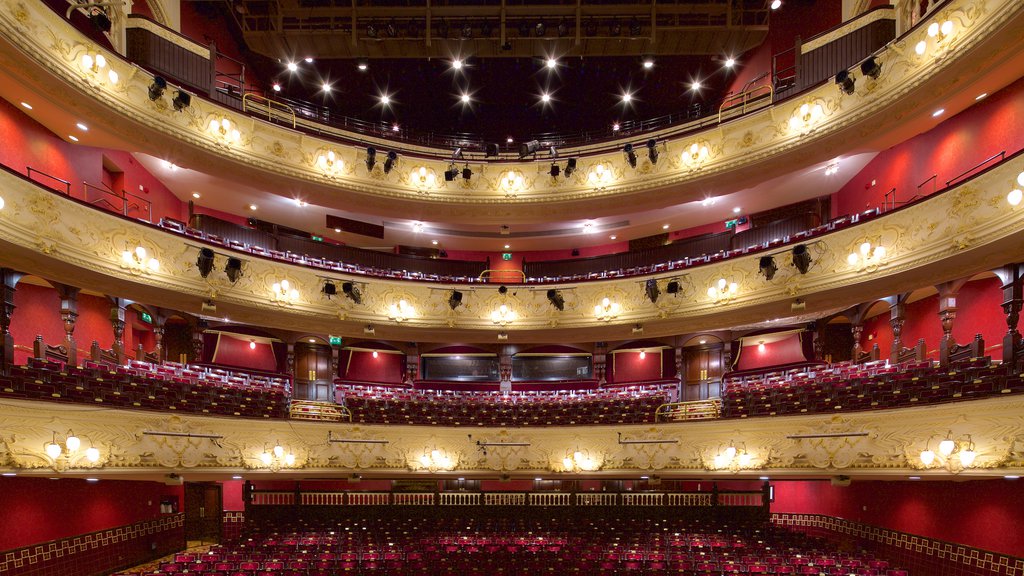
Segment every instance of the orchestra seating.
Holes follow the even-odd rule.
[[[654,422],[655,410],[661,405],[674,399],[678,385],[659,383],[587,390],[489,392],[441,390],[416,390],[383,386],[351,385],[339,387],[339,395],[344,395],[344,404],[352,414],[352,421],[363,423],[461,426],[521,426],[582,425]]]
[[[36,399],[94,404],[129,409],[166,410],[192,413],[260,418],[287,418],[290,383],[287,377],[251,374],[215,368],[202,368],[170,362],[157,365],[132,360],[127,366],[113,367],[89,361],[84,362],[82,367],[64,366],[56,362],[30,359],[27,365],[13,366],[9,375],[0,377],[0,397]]]
[[[929,361],[891,365],[887,362],[873,362],[865,364],[844,363],[813,371],[795,370],[760,374],[750,377],[732,378],[726,377],[723,383],[723,417],[738,418],[792,414],[881,409],[977,398],[1024,391],[1024,380],[1011,366],[992,363],[989,357],[964,360],[943,368]]]
[[[250,576],[423,575],[516,576],[524,574],[567,575],[655,575],[720,576],[724,574],[771,574],[909,576],[907,572],[866,551],[844,546],[842,551],[823,540],[761,522],[747,521],[719,522],[677,518],[659,519],[617,515],[610,518],[542,512],[528,516],[505,514],[476,517],[455,514],[383,516],[369,514],[333,520],[300,521],[287,524],[253,523],[237,543],[214,546],[203,553],[180,553],[154,570],[134,573],[150,576]]]

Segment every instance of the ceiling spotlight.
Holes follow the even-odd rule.
[[[224,271],[230,281],[234,284],[242,275],[242,262],[239,258],[233,257],[229,257],[225,265]]]
[[[636,168],[637,164],[637,157],[632,144],[628,143],[623,146],[623,151],[626,156],[627,161],[632,168]]]
[[[280,92],[281,90],[282,89],[280,84],[275,82],[272,86],[273,91],[276,92]]]
[[[734,214],[738,214],[742,211],[741,207],[734,207],[732,211],[733,211]]]
[[[558,61],[554,58],[548,58],[546,62],[546,67],[549,69],[555,69],[558,65]]]
[[[771,10],[776,10],[780,8],[782,4],[782,0],[772,0],[771,4],[770,5]]]
[[[463,104],[469,104],[471,100],[471,98],[469,94],[462,94],[460,98],[460,99]]]
[[[76,124],[76,127],[80,130],[84,131],[88,131],[88,126],[83,123],[80,122]]]
[[[932,113],[933,118],[934,117],[938,117],[944,114],[945,110],[941,108]]]
[[[395,132],[399,132],[400,130],[399,124],[395,123],[392,126],[392,131]]]
[[[307,57],[303,60],[307,63],[313,63],[314,61],[315,60],[311,57]]]
[[[387,106],[390,104],[390,100],[389,95],[385,94],[380,96],[380,102],[383,106]]]
[[[456,70],[462,69],[463,65],[463,64],[462,60],[458,59],[454,59],[451,63],[451,67]]]
[[[840,70],[835,76],[835,82],[836,84],[844,94],[851,95],[855,92],[855,80],[851,74],[846,70]]]
[[[612,131],[615,132],[619,131],[620,129],[620,125],[618,122],[614,122],[612,126]]]
[[[298,70],[298,65],[294,62],[290,62],[287,64],[287,68],[290,72],[294,72]]]
[[[871,56],[861,63],[860,68],[862,75],[867,76],[873,79],[877,79],[881,73],[881,65],[877,60],[875,56]]]
[[[632,96],[631,94],[627,92],[622,95],[622,102],[627,104],[631,102]]]
[[[322,91],[326,93],[330,92],[332,88],[330,83],[326,82],[324,82],[321,87]]]
[[[554,289],[549,289],[547,292],[547,297],[549,301],[553,307],[560,311],[564,311],[564,307],[565,303],[564,298],[560,290]]]
[[[387,156],[383,165],[383,169],[385,174],[390,173],[398,159],[398,153],[392,150],[388,152]]]
[[[453,311],[462,303],[463,297],[463,293],[457,290],[453,290],[450,295],[448,300],[448,304]]]
[[[148,88],[148,95],[150,100],[154,101],[162,97],[167,87],[166,79],[160,76],[155,76],[152,82]]]
[[[564,169],[564,174],[565,178],[569,178],[575,172],[577,165],[577,159],[573,158],[567,159],[566,165]]]
[[[550,102],[551,98],[551,96],[547,93],[543,93],[541,96],[541,102],[546,104]]]
[[[642,64],[643,68],[645,69],[649,69],[653,68],[654,64],[653,60],[649,59],[645,59]]]
[[[69,135],[68,138],[73,141],[76,142],[80,141],[79,140],[79,138],[73,135]]]
[[[759,263],[759,270],[766,280],[771,281],[778,270],[773,256],[761,256]]]
[[[803,244],[799,244],[792,249],[792,258],[793,264],[802,275],[807,273],[812,262],[807,246]]]
[[[337,294],[337,287],[335,283],[330,280],[326,280],[324,285],[322,289],[322,293],[329,299]]]
[[[519,151],[519,159],[522,160],[531,155],[536,154],[540,147],[540,142],[537,140],[534,140],[520,144]]]
[[[368,65],[366,62],[360,61],[357,65],[357,69],[361,71],[365,71],[368,69]]]
[[[191,100],[190,94],[181,90],[178,90],[173,98],[172,103],[175,110],[179,112],[190,106]]]
[[[691,90],[693,91],[697,91],[701,90],[702,86],[701,82],[699,80],[695,81],[691,84]]]
[[[34,108],[29,103],[25,102],[21,102],[21,105],[25,108],[29,110],[31,110]]]
[[[724,66],[727,68],[732,68],[736,65],[736,61],[734,58],[730,57],[725,60]]]
[[[357,287],[351,282],[346,282],[342,284],[342,290],[344,294],[356,304],[362,304],[361,293]]]
[[[202,278],[206,278],[212,271],[214,264],[214,253],[212,249],[208,248],[201,248],[196,263],[197,268]]]
[[[646,143],[648,150],[648,158],[652,164],[656,164],[658,160],[659,154],[657,147],[657,143],[655,139],[649,139]]]
[[[366,148],[366,156],[365,163],[368,171],[372,171],[373,167],[375,164],[376,151],[374,147],[371,146]]]

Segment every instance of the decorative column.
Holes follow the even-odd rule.
[[[77,299],[80,289],[76,287],[54,283],[56,289],[60,298],[60,314],[63,322],[65,334],[65,339],[62,345],[66,348],[67,356],[67,365],[72,366],[77,366],[77,346],[73,336],[76,322],[78,316],[77,309]]]
[[[823,321],[816,321],[811,323],[812,333],[812,348],[815,362],[824,360],[824,330],[827,323]]]
[[[204,348],[204,333],[209,324],[206,321],[198,317],[192,327],[192,355],[191,362],[201,362],[203,358]]]
[[[594,377],[598,380],[598,386],[604,386],[606,383],[606,362],[607,342],[596,342],[593,358]]]
[[[852,349],[852,353],[851,362],[857,363],[863,352],[861,344],[861,338],[864,327],[864,317],[870,309],[873,302],[867,302],[850,308],[841,313],[849,319],[851,324],[851,331],[854,341]]]
[[[1009,264],[995,271],[1001,282],[1003,300],[1001,307],[1006,316],[1007,332],[1003,337],[1002,360],[1004,364],[1008,363],[1015,367],[1017,357],[1022,351],[1021,335],[1017,328],[1024,298],[1024,285],[1022,285],[1022,264]]]
[[[858,322],[859,323],[851,323],[851,331],[854,341],[851,360],[856,363],[859,359],[862,353],[861,338],[864,328],[863,324]]]
[[[116,359],[118,364],[125,364],[126,357],[124,341],[125,321],[125,315],[126,305],[124,300],[119,298],[112,298],[113,305],[110,310],[110,321],[112,326],[114,339],[112,347],[112,351]]]
[[[511,392],[512,364],[512,350],[510,346],[505,345],[500,347],[499,354],[499,387],[501,392]]]
[[[956,298],[961,287],[969,280],[965,278],[944,283],[936,286],[939,298],[939,317],[943,333],[939,347],[939,355],[940,365],[945,366],[949,364],[949,352],[955,341],[952,335],[952,330],[957,313],[957,303]]]
[[[163,346],[163,337],[165,333],[165,329],[162,323],[159,325],[154,325],[153,329],[154,339],[154,351],[158,364],[163,362],[165,360]]]
[[[10,325],[15,308],[14,299],[17,283],[24,274],[8,268],[0,268],[0,368],[6,375],[14,361],[14,347],[13,338],[9,331]]]
[[[901,336],[903,327],[905,322],[905,301],[909,294],[900,294],[895,299],[895,303],[891,304],[890,309],[890,326],[892,330],[893,338],[890,353],[890,361],[893,365],[899,362],[899,354],[903,347]]]

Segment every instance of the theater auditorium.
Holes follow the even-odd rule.
[[[832,576],[1024,576],[1024,345],[1019,328],[1024,284],[1024,1],[1004,0],[0,0],[0,576],[720,576],[742,574]]]

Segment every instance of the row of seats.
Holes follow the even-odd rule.
[[[203,554],[179,554],[153,571],[121,574],[224,576],[321,576],[345,574],[517,576],[523,574],[629,574],[715,576],[726,574],[792,574],[876,576],[909,576],[907,572],[864,550],[838,550],[824,540],[758,522],[739,522],[716,524],[679,518],[655,519],[616,515],[598,520],[540,513],[528,518],[499,515],[463,518],[448,514],[425,517],[358,516],[334,521],[298,521],[280,526],[250,524],[242,538],[233,544],[215,546]]]
[[[96,404],[105,406],[259,418],[285,418],[288,414],[288,400],[285,389],[278,387],[262,387],[245,385],[202,376],[191,378],[176,377],[168,379],[155,377],[155,372],[129,367],[112,368],[87,362],[81,367],[72,366],[65,368],[54,362],[31,361],[26,365],[13,366],[8,376],[0,375],[0,396],[19,398]]]
[[[898,365],[876,363],[866,366],[840,366],[816,371],[769,373],[741,380],[727,380],[724,387],[722,416],[735,418],[891,408],[987,397],[1024,391],[1024,379],[1008,365],[993,364],[989,358],[979,358],[956,363],[948,367],[941,367],[930,362],[914,362]]]

